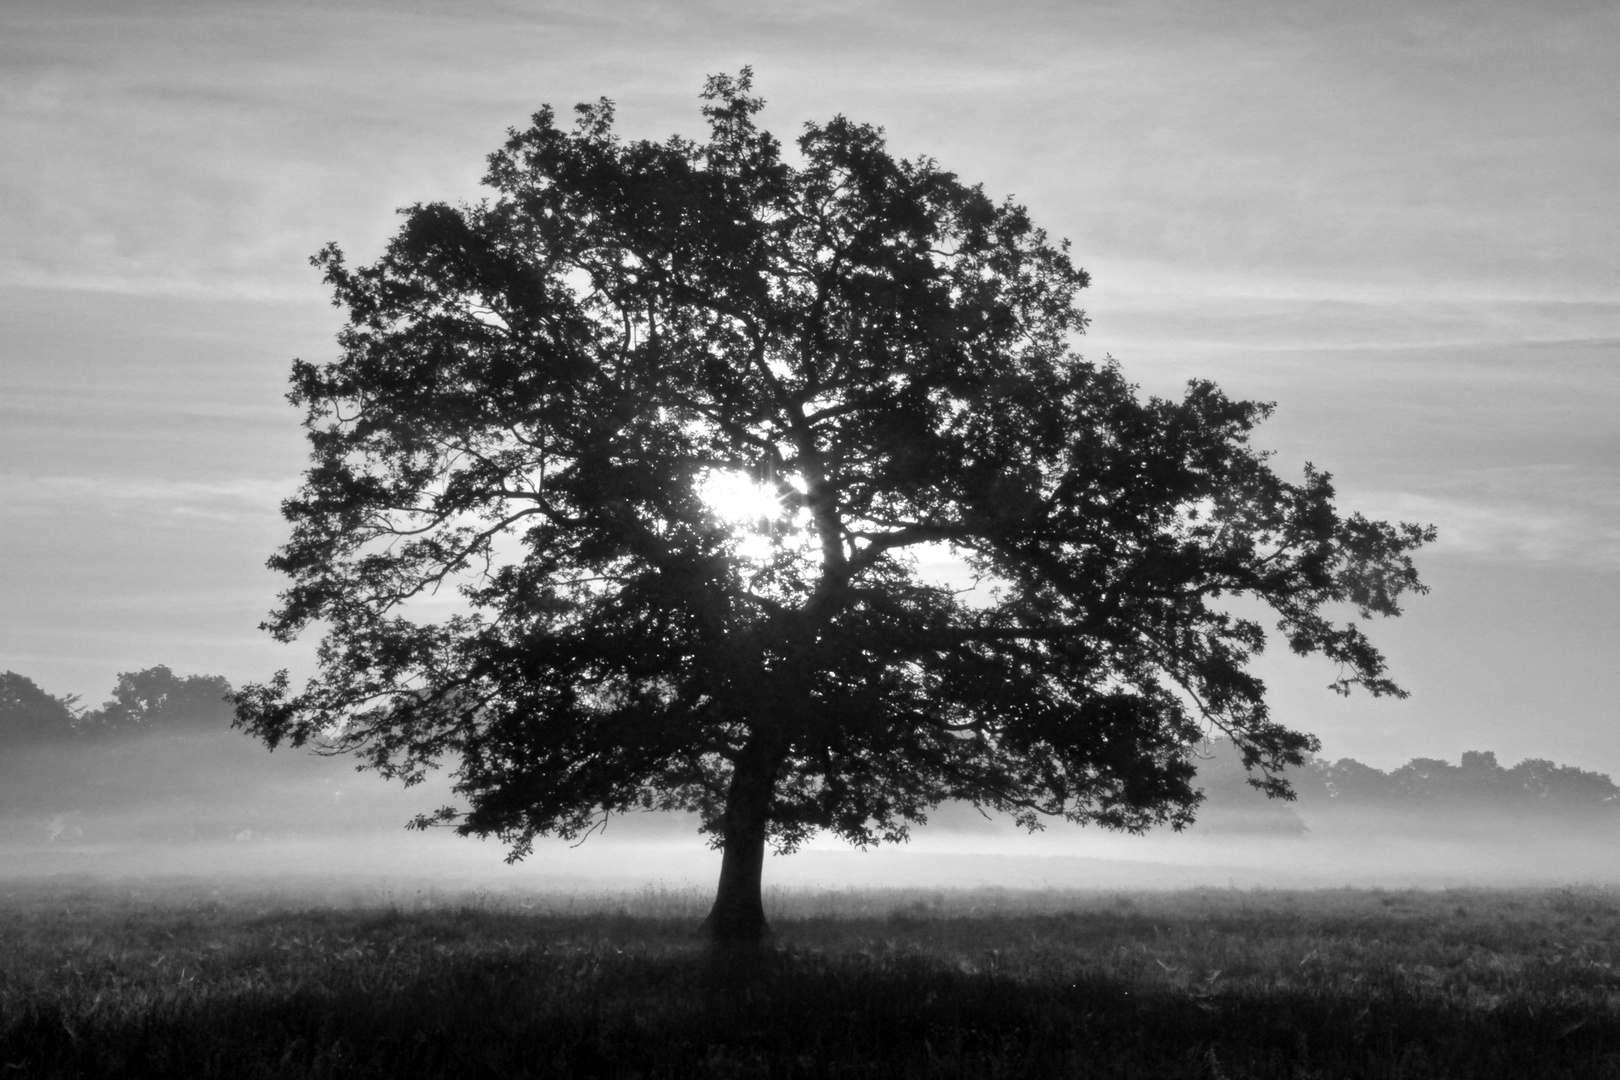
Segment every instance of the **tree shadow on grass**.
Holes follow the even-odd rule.
[[[112,1004],[36,1001],[11,1012],[0,1037],[0,1065],[7,1076],[238,1077],[548,1077],[827,1076],[1368,1077],[1620,1076],[1620,1022],[1611,1012],[1579,1014],[1550,1004],[1479,1012],[1428,1003],[1391,991],[1350,998],[1297,990],[1204,996],[1142,989],[1104,978],[1042,980],[966,971],[925,956],[873,956],[776,951],[719,961],[700,950],[651,956],[605,948],[465,956],[450,952],[429,963],[335,962],[291,980],[216,979],[205,989]]]

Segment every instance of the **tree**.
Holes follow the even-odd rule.
[[[140,671],[120,673],[110,701],[83,718],[84,729],[96,734],[120,734],[132,732],[178,734],[225,730],[234,718],[230,702],[232,687],[222,676],[177,676],[164,664]]]
[[[1564,813],[1578,813],[1613,812],[1620,809],[1620,787],[1607,775],[1570,766],[1560,765],[1546,759],[1525,759],[1507,772],[1520,797],[1537,808]]]
[[[0,749],[12,749],[28,746],[72,741],[74,734],[76,696],[59,698],[49,694],[27,677],[12,671],[0,672]]]
[[[283,505],[292,536],[268,564],[292,579],[265,629],[285,641],[320,622],[319,673],[296,692],[283,672],[238,694],[238,722],[271,744],[319,739],[408,784],[447,761],[463,804],[419,821],[502,838],[519,859],[541,835],[580,836],[609,814],[647,808],[696,810],[724,859],[708,930],[719,942],[754,942],[766,931],[759,884],[767,844],[787,853],[820,829],[860,845],[899,840],[942,799],[967,799],[1036,828],[1047,815],[1132,830],[1193,820],[1192,749],[1211,725],[1230,736],[1269,794],[1288,792],[1276,769],[1301,762],[1318,742],[1273,720],[1248,662],[1266,645],[1262,625],[1226,610],[1228,596],[1269,603],[1290,649],[1337,662],[1334,690],[1401,694],[1357,622],[1331,623],[1333,604],[1364,618],[1397,614],[1402,593],[1422,589],[1408,554],[1433,533],[1336,513],[1328,475],[1308,467],[1298,485],[1278,478],[1247,439],[1270,405],[1232,400],[1202,381],[1177,401],[1141,397],[1110,360],[1088,363],[1070,349],[1087,320],[1073,302],[1089,278],[1011,201],[997,203],[929,160],[895,160],[878,129],[841,118],[805,126],[795,163],[757,122],[749,71],[706,83],[707,140],[620,141],[609,101],[581,106],[569,131],[545,108],[489,158],[490,201],[412,205],[378,262],[352,269],[334,244],[313,257],[347,317],[335,361],[294,363],[289,400],[304,409],[312,460],[301,490]],[[952,552],[976,577],[972,590],[923,574],[917,553]]]

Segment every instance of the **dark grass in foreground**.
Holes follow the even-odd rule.
[[[1620,895],[1597,889],[1544,892],[1197,892],[1119,895],[995,892],[779,894],[772,903],[778,942],[748,979],[724,979],[691,936],[704,898],[661,892],[598,902],[541,897],[410,898],[404,903],[224,890],[193,884],[0,883],[0,1076],[357,1077],[689,1076],[1620,1077]]]

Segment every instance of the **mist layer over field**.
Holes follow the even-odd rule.
[[[0,767],[0,878],[78,874],[110,877],[193,876],[292,882],[350,882],[391,888],[595,891],[660,887],[708,889],[718,877],[719,855],[708,848],[693,819],[673,814],[616,817],[582,843],[543,841],[523,863],[506,865],[503,845],[434,830],[424,833],[403,828],[412,815],[455,801],[442,777],[410,789],[355,770],[351,761],[284,749],[271,754],[238,733],[228,731],[166,739],[140,738],[8,752]],[[1211,798],[1192,830],[1131,836],[1057,822],[1034,836],[965,805],[943,805],[907,844],[858,851],[828,837],[766,863],[767,888],[914,887],[1116,889],[1214,887],[1256,888],[1524,886],[1620,882],[1620,840],[1612,814],[1564,820],[1479,807],[1390,809],[1332,805],[1309,799],[1283,805],[1243,789]]]

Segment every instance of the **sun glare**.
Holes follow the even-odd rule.
[[[761,484],[745,472],[712,470],[704,472],[699,478],[697,488],[699,496],[708,508],[723,521],[737,525],[751,525],[780,518],[785,515],[785,509],[774,485]]]
[[[739,553],[751,559],[762,559],[769,556],[772,546],[770,532],[772,524],[796,516],[797,512],[785,505],[776,485],[761,483],[745,472],[709,469],[699,476],[697,486],[698,496],[719,520],[736,528],[739,541]],[[791,485],[802,490],[801,485],[790,478]]]

